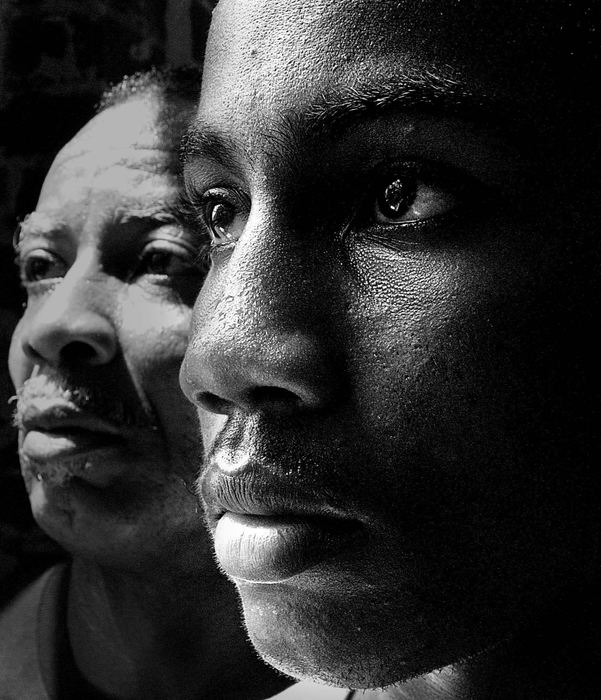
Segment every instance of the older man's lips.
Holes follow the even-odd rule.
[[[124,439],[117,427],[93,415],[83,414],[75,408],[61,403],[45,407],[43,411],[28,410],[24,412],[21,423],[22,435],[20,454],[25,465],[29,466],[40,480],[60,482],[73,477],[81,478],[96,486],[103,486],[111,482],[122,468],[117,461],[111,459],[107,453],[123,447]]]
[[[314,493],[302,493],[270,470],[247,467],[235,473],[225,473],[213,464],[203,482],[203,497],[207,507],[209,520],[215,524],[214,537],[216,554],[222,568],[231,578],[258,583],[275,583],[287,580],[345,551],[362,539],[363,529],[359,522],[327,505]]]

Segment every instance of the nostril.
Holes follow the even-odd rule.
[[[280,412],[284,412],[301,407],[303,402],[301,397],[295,393],[287,389],[276,386],[257,386],[250,389],[247,394],[250,403],[257,406],[266,409],[274,409]]]
[[[253,407],[258,410],[273,411],[285,413],[296,410],[303,405],[302,399],[293,392],[277,386],[256,386],[239,395],[236,400],[230,400],[209,392],[200,392],[195,395],[193,401],[207,410],[214,413],[229,415],[236,406]]]
[[[207,410],[214,413],[227,415],[231,412],[232,404],[228,401],[210,392],[200,392],[194,396],[194,403],[201,406]]]
[[[22,343],[22,348],[25,356],[37,363],[42,362],[43,358],[42,354],[37,351],[29,342],[26,341]]]
[[[63,362],[68,363],[78,363],[89,364],[95,360],[97,356],[97,352],[96,349],[87,343],[80,341],[74,341],[69,343],[62,349],[61,353]]]

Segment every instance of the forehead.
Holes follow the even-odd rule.
[[[221,0],[214,14],[208,46],[200,110],[203,118],[226,124],[241,114],[253,114],[268,109],[273,113],[298,112],[342,86],[352,89],[356,84],[383,85],[400,79],[407,80],[432,76],[457,84],[464,91],[490,95],[527,114],[536,109],[539,116],[547,115],[548,106],[568,101],[574,88],[575,47],[579,48],[579,37],[591,37],[586,28],[586,3],[556,2],[541,0],[377,0],[252,0],[242,3],[231,0]]]
[[[154,97],[133,99],[105,110],[95,117],[59,152],[50,169],[42,187],[38,209],[54,209],[89,201],[93,194],[116,193],[125,201],[130,194],[156,196],[158,188],[171,189],[177,181],[178,163],[177,153],[181,136],[193,109],[188,103],[166,104]]]

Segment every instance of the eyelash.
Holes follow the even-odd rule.
[[[178,204],[178,209],[184,221],[193,228],[200,226],[204,239],[202,249],[199,255],[199,262],[210,261],[210,255],[213,250],[224,247],[222,243],[215,242],[211,234],[211,227],[206,214],[209,206],[221,203],[232,206],[238,206],[242,205],[244,209],[249,209],[248,197],[240,188],[224,183],[217,183],[207,190],[201,193],[194,191],[185,191],[180,194]]]
[[[360,187],[365,193],[353,214],[351,229],[370,229],[383,235],[388,231],[404,229],[408,232],[430,231],[434,234],[444,231],[449,223],[460,218],[466,211],[475,213],[485,205],[490,203],[493,193],[482,181],[459,169],[445,164],[428,161],[392,161],[380,163],[368,173]],[[438,213],[418,219],[411,219],[387,222],[374,221],[374,206],[384,185],[389,183],[396,177],[412,176],[416,179],[416,195],[410,207],[417,206],[419,191],[428,190],[454,201],[449,211]]]
[[[454,167],[429,161],[407,161],[392,160],[380,162],[352,184],[338,190],[342,197],[339,203],[347,201],[349,215],[344,223],[344,237],[350,234],[368,238],[386,245],[387,237],[394,246],[394,233],[399,237],[398,243],[418,245],[419,240],[411,241],[411,236],[423,231],[425,235],[437,237],[451,233],[453,221],[458,220],[468,212],[475,213],[491,201],[490,188],[476,178]],[[195,229],[200,227],[206,242],[198,259],[210,263],[212,251],[229,247],[231,242],[216,240],[213,234],[208,212],[220,202],[244,214],[251,208],[248,197],[244,192],[228,184],[220,183],[201,193],[192,191],[182,194],[180,203],[183,215]],[[380,197],[387,186],[407,178],[415,183],[413,198],[409,199],[405,210],[409,218],[404,218],[402,213],[394,218],[382,213]],[[356,194],[349,200],[349,192]],[[416,218],[410,218],[412,209]],[[434,212],[427,216],[428,209]],[[406,232],[406,236],[401,234],[402,229]]]

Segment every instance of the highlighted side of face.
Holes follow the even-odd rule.
[[[584,98],[563,80],[555,11],[545,3],[471,5],[439,2],[304,1],[236,3],[222,0],[215,13],[196,128],[188,142],[185,176],[201,224],[212,238],[212,267],[194,310],[192,337],[182,369],[182,388],[199,407],[208,459],[200,484],[220,564],[238,585],[251,638],[264,658],[289,673],[357,687],[377,687],[440,667],[493,645],[520,627],[568,586],[589,581],[598,564],[599,515],[593,467],[598,457],[592,433],[596,363],[590,353],[598,212],[594,182],[584,176]]]

